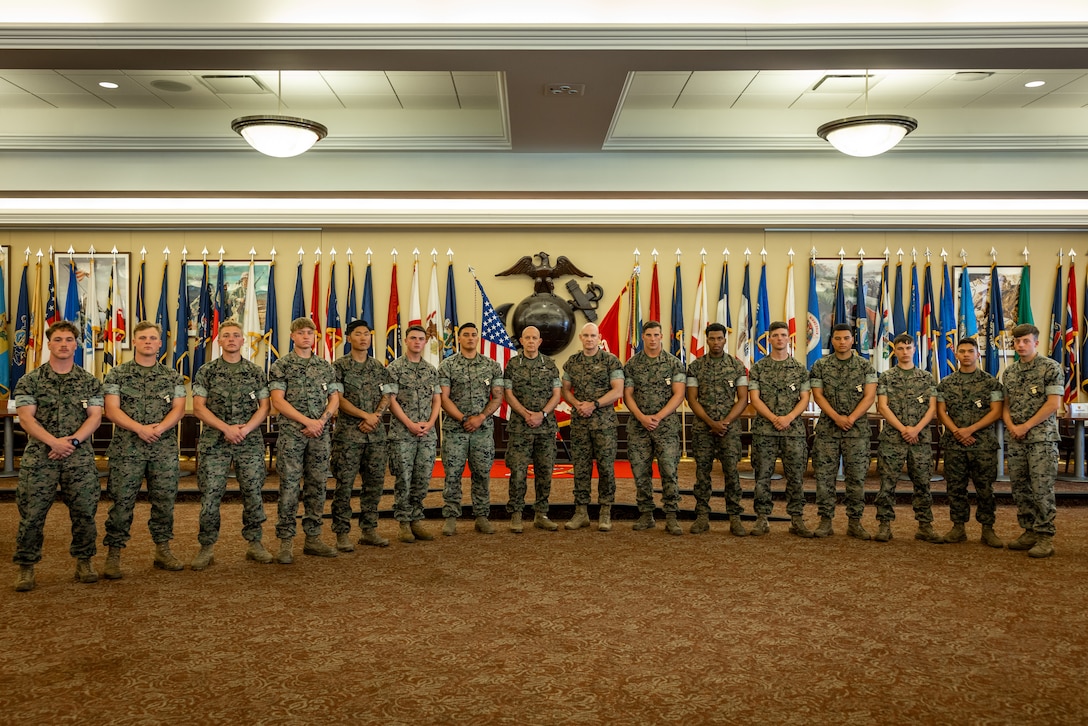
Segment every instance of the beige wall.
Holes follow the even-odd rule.
[[[171,311],[175,309],[181,249],[188,248],[188,260],[199,260],[205,247],[210,261],[218,260],[221,246],[226,259],[248,259],[251,247],[266,262],[275,248],[281,341],[285,341],[299,249],[303,248],[303,275],[308,306],[316,249],[321,249],[322,283],[327,286],[332,249],[336,249],[336,283],[343,316],[347,286],[347,249],[354,251],[357,290],[361,295],[367,248],[372,249],[376,328],[384,329],[393,249],[397,249],[402,324],[406,319],[414,248],[420,250],[421,308],[426,305],[432,248],[438,251],[439,291],[444,301],[447,249],[453,249],[460,321],[480,320],[480,303],[468,267],[474,267],[493,304],[514,303],[532,293],[532,282],[525,276],[494,278],[523,255],[546,251],[553,260],[564,254],[605,289],[598,313],[602,317],[630,276],[636,247],[641,253],[644,308],[648,306],[651,251],[657,248],[662,309],[666,330],[677,249],[681,252],[685,322],[691,328],[701,249],[707,250],[708,305],[712,321],[724,249],[729,248],[731,301],[735,320],[742,280],[745,247],[751,250],[753,298],[758,282],[761,249],[767,249],[768,294],[772,320],[783,316],[788,250],[794,249],[796,308],[800,317],[807,308],[809,251],[815,246],[819,257],[836,257],[842,247],[848,260],[855,260],[860,247],[868,258],[878,258],[888,247],[894,264],[896,250],[903,248],[907,266],[914,248],[921,266],[927,246],[937,266],[942,248],[957,265],[961,248],[967,252],[969,265],[989,265],[991,247],[996,248],[998,265],[1022,265],[1022,250],[1027,246],[1033,268],[1032,293],[1036,323],[1045,330],[1048,325],[1058,250],[1077,250],[1078,290],[1083,300],[1084,262],[1088,257],[1088,232],[961,232],[920,230],[907,232],[766,232],[753,230],[686,228],[620,229],[508,228],[480,228],[416,228],[256,231],[0,230],[0,242],[10,250],[8,300],[9,318],[13,311],[23,250],[30,247],[32,261],[38,249],[85,252],[93,245],[99,254],[114,248],[131,254],[133,295],[141,248],[147,248],[147,304],[152,311],[157,306],[164,247],[170,250],[169,290]],[[567,298],[566,277],[556,282],[557,294]],[[561,361],[578,348],[576,341],[557,357]],[[621,329],[627,318],[626,305],[621,318]],[[934,281],[939,291],[939,266]]]

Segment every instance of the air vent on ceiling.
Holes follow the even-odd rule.
[[[265,94],[271,92],[258,78],[252,75],[201,75],[200,80],[215,94]]]
[[[864,93],[866,84],[866,74],[856,74],[824,75],[812,88],[812,92],[825,93]],[[874,75],[869,74],[869,85],[872,86]]]

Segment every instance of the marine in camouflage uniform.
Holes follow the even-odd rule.
[[[20,423],[28,437],[20,468],[16,499],[20,517],[13,560],[20,570],[15,587],[16,591],[29,591],[35,587],[33,567],[41,558],[45,522],[59,486],[69,512],[72,536],[69,553],[77,560],[77,577],[84,582],[94,582],[98,578],[89,561],[96,553],[96,516],[100,487],[92,446],[87,442],[100,425],[104,402],[99,381],[72,361],[78,342],[78,332],[73,324],[62,321],[51,326],[47,334],[51,357],[48,362],[21,377],[15,386],[14,399]]]
[[[741,455],[741,427],[733,425],[748,405],[748,379],[743,363],[725,352],[725,327],[715,322],[705,328],[707,354],[695,360],[688,366],[686,375],[687,399],[695,417],[693,428],[693,451],[696,464],[696,478],[694,489],[696,504],[696,519],[691,528],[693,535],[709,531],[710,498],[712,493],[712,470],[715,460],[720,461],[723,473],[727,515],[731,522],[731,531],[738,536],[744,532],[739,520],[742,510],[738,465]]]
[[[488,520],[490,512],[490,474],[495,452],[493,415],[503,402],[503,372],[499,363],[478,353],[479,333],[474,323],[469,322],[460,326],[458,333],[459,352],[441,361],[438,373],[444,416],[442,426],[442,457],[445,476],[443,516],[447,519],[442,534],[453,535],[456,531],[456,519],[461,515],[462,476],[467,460],[471,479],[471,495],[476,531],[493,535],[494,529]]]
[[[522,351],[507,364],[503,379],[507,400],[512,412],[507,428],[509,441],[505,460],[510,470],[509,497],[507,509],[511,516],[511,532],[520,533],[522,528],[521,516],[525,505],[528,467],[531,463],[534,469],[535,511],[534,527],[553,531],[558,528],[547,516],[556,450],[555,440],[558,427],[553,413],[560,400],[561,383],[557,366],[551,358],[539,352],[540,334],[536,326],[526,326],[521,335]]]
[[[315,331],[313,322],[307,318],[298,318],[291,323],[291,337],[295,349],[273,363],[269,372],[269,387],[272,403],[278,413],[277,468],[280,479],[277,532],[281,545],[276,562],[290,565],[292,544],[296,531],[296,517],[301,490],[304,512],[302,527],[306,538],[304,554],[335,558],[337,551],[320,540],[329,473],[330,451],[330,421],[337,412],[341,388],[332,365],[313,354]]]
[[[332,505],[332,530],[337,536],[337,547],[342,551],[354,550],[348,538],[352,514],[350,498],[356,476],[361,476],[360,505],[360,525],[363,535],[360,544],[387,546],[389,541],[377,535],[378,507],[382,492],[388,456],[385,427],[382,418],[389,405],[388,385],[390,377],[385,367],[368,355],[372,336],[368,321],[356,320],[348,324],[346,333],[352,349],[349,354],[337,359],[333,365],[343,392],[332,440],[332,470],[337,482]]]
[[[770,485],[777,458],[781,458],[786,485],[787,511],[791,518],[790,533],[805,538],[813,536],[803,521],[804,503],[803,476],[808,456],[805,425],[801,416],[810,399],[809,371],[789,353],[789,329],[786,323],[777,320],[769,326],[770,354],[753,364],[748,377],[749,395],[757,415],[752,421],[752,462],[755,474],[754,507],[758,520],[751,534],[765,533],[768,529],[767,520],[773,509]]]
[[[116,562],[130,537],[134,506],[142,480],[146,479],[151,512],[149,527],[152,540],[156,545],[154,567],[178,571],[184,567],[170,552],[169,543],[173,537],[174,509],[179,477],[178,443],[175,427],[184,415],[186,394],[184,381],[178,372],[158,362],[161,339],[158,325],[143,320],[133,331],[134,359],[111,369],[105,376],[103,382],[106,415],[114,424],[113,438],[107,452],[109,463],[108,492],[114,502],[109,511],[103,544],[110,549],[105,575],[112,580],[121,577]]]
[[[662,488],[662,507],[666,515],[666,533],[678,535],[682,533],[676,519],[680,499],[677,469],[680,456],[681,418],[674,414],[684,399],[687,379],[684,364],[676,357],[662,348],[660,324],[650,320],[643,328],[643,351],[632,357],[624,366],[624,400],[631,414],[627,427],[629,458],[636,486],[636,498],[641,517],[634,526],[635,531],[654,527],[653,475],[652,462],[657,458]]]
[[[598,502],[601,508],[598,530],[603,532],[611,529],[611,508],[615,495],[615,462],[617,447],[617,417],[613,404],[623,397],[623,366],[616,356],[600,348],[601,341],[598,326],[588,322],[579,334],[583,349],[569,357],[563,366],[561,395],[571,408],[571,442],[574,476],[575,515],[566,525],[567,529],[577,529],[590,525],[587,511],[591,496],[593,465],[596,460],[598,473]]]
[[[937,415],[945,428],[941,439],[952,529],[943,537],[946,544],[966,541],[965,525],[971,517],[967,493],[968,478],[973,482],[976,494],[976,518],[983,528],[982,542],[994,547],[1004,546],[993,531],[996,509],[993,486],[997,476],[999,444],[995,424],[1002,416],[1004,395],[1000,381],[978,367],[979,353],[975,339],[963,338],[957,345],[956,354],[959,364],[958,370],[942,379],[937,388]]]
[[[423,503],[434,466],[437,448],[437,434],[435,427],[441,408],[441,393],[436,369],[421,358],[427,339],[426,331],[420,326],[411,326],[405,332],[405,354],[390,363],[387,369],[391,380],[386,391],[390,396],[390,407],[393,414],[388,433],[389,460],[391,472],[394,477],[394,517],[401,524],[400,541],[411,543],[418,539],[426,541],[433,538],[421,525],[424,516]]]
[[[836,504],[836,477],[841,457],[845,476],[845,504],[850,524],[848,534],[863,539],[870,539],[860,522],[864,507],[863,490],[865,477],[870,465],[870,428],[866,414],[875,399],[877,376],[870,363],[853,352],[853,334],[848,325],[842,324],[834,326],[832,336],[832,353],[819,359],[810,370],[810,386],[813,397],[822,410],[816,425],[813,449],[813,462],[817,488],[816,499],[821,522],[814,534],[819,538],[833,535],[832,522]]]
[[[1003,416],[1007,432],[1007,458],[1013,495],[1018,511],[1018,522],[1025,532],[1007,546],[1011,549],[1029,549],[1031,557],[1047,557],[1053,554],[1056,509],[1054,488],[1057,472],[1059,432],[1056,414],[1064,389],[1064,378],[1060,365],[1052,359],[1037,354],[1038,330],[1030,325],[1020,325],[1012,330],[1019,360],[1010,364],[1003,374],[1003,390],[1006,403]]]
[[[242,358],[241,349],[246,343],[241,326],[231,319],[221,325],[218,334],[222,356],[200,367],[192,386],[194,413],[203,424],[199,440],[197,474],[201,497],[198,541],[202,548],[190,566],[198,571],[212,562],[212,547],[219,538],[221,501],[226,489],[228,473],[233,464],[243,503],[242,536],[250,545],[246,558],[267,564],[273,557],[261,546],[262,525],[266,520],[262,496],[266,477],[265,446],[262,426],[269,413],[269,392],[265,373],[259,366]]]
[[[881,525],[875,539],[883,543],[891,539],[890,522],[895,520],[894,501],[897,480],[905,462],[913,487],[912,509],[919,526],[914,538],[933,543],[940,543],[944,540],[934,532],[930,486],[933,452],[930,425],[936,411],[936,390],[932,374],[918,368],[914,364],[915,345],[912,337],[905,334],[896,337],[892,345],[898,364],[881,375],[877,387],[878,412],[885,418],[879,437],[878,462],[881,484],[876,500],[877,518]]]

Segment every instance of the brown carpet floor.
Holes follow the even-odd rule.
[[[50,514],[36,591],[13,593],[14,566],[0,585],[0,723],[78,724],[370,724],[582,724],[611,723],[1084,724],[1088,714],[1088,507],[1060,507],[1055,558],[1032,562],[1024,553],[991,549],[978,544],[979,526],[971,523],[969,544],[936,546],[914,541],[910,507],[900,505],[892,542],[884,545],[845,538],[845,515],[840,507],[833,539],[818,541],[790,537],[781,521],[764,538],[731,538],[720,520],[708,535],[669,537],[660,529],[636,534],[624,520],[609,534],[588,530],[510,534],[502,521],[495,536],[477,535],[466,518],[453,538],[364,549],[331,560],[302,556],[298,539],[294,566],[244,562],[239,503],[226,503],[216,563],[204,572],[152,570],[147,504],[141,500],[123,565],[125,580],[85,585],[73,583],[66,509],[59,503]],[[186,501],[177,505],[175,550],[186,562],[195,554],[198,504]],[[0,502],[0,558],[9,563],[18,519],[14,502]],[[1004,538],[1018,535],[1013,508],[1001,506],[997,530]],[[633,486],[621,480],[619,499],[633,503]],[[383,517],[379,531],[393,539],[397,523]],[[947,528],[947,507],[934,510],[941,532]],[[496,481],[493,502],[505,502],[505,486]],[[266,543],[275,544],[271,522],[265,524]],[[99,509],[100,534],[108,503]]]

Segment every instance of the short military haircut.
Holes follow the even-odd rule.
[[[722,333],[724,336],[727,332],[725,326],[720,323],[711,323],[706,326],[705,332],[706,336],[713,332]]]
[[[149,329],[154,329],[161,338],[162,334],[162,326],[159,324],[149,320],[144,320],[137,323],[132,332],[133,338],[142,331]]]
[[[652,320],[647,322],[643,326],[643,332],[652,329],[661,329],[661,324],[657,321]]]
[[[853,328],[849,324],[841,323],[833,326],[832,330],[832,334],[844,331],[850,333],[853,337]]]
[[[362,327],[365,328],[369,331],[371,327],[368,321],[361,319],[357,319],[350,322],[347,326],[345,333],[349,337],[355,329]]]
[[[1029,335],[1033,335],[1037,340],[1039,335],[1039,329],[1034,325],[1025,323],[1015,326],[1012,331],[1012,335],[1015,339]]]
[[[52,339],[53,333],[63,331],[69,332],[76,338],[77,342],[82,337],[79,328],[72,322],[65,320],[59,320],[51,325],[46,332],[46,340]]]
[[[972,347],[977,351],[979,350],[979,346],[978,342],[975,338],[971,337],[966,337],[959,340],[957,347],[965,345]]]
[[[404,335],[406,339],[410,333],[415,332],[420,332],[426,337],[427,333],[425,329],[420,325],[411,325],[406,329]]]
[[[902,344],[913,345],[915,341],[913,337],[908,334],[904,333],[896,336],[893,340],[893,346]]]
[[[290,327],[290,332],[293,333],[299,330],[308,328],[308,329],[316,331],[316,326],[310,318],[300,317],[292,320]]]
[[[467,329],[474,329],[478,330],[477,326],[473,321],[468,321],[468,322],[461,324],[458,330],[458,334],[463,331]]]
[[[223,330],[229,327],[238,328],[236,329],[242,330],[242,326],[237,320],[233,319],[229,319],[219,324],[219,333],[222,333]]]
[[[789,327],[787,323],[783,321],[775,321],[770,324],[768,329],[768,333],[781,329],[789,330]]]

